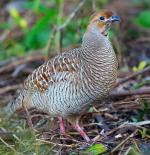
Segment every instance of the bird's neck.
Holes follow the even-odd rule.
[[[82,73],[83,81],[88,81],[88,83],[90,83],[94,90],[97,90],[98,94],[104,94],[110,91],[112,87],[113,87],[117,77],[117,61],[115,53],[109,40],[110,39],[106,37],[101,35],[96,35],[92,33],[85,33],[84,37],[83,38],[81,57],[83,68],[84,68]],[[105,89],[106,87],[106,91]]]
[[[103,54],[107,54],[105,53],[106,51],[106,49],[108,49],[112,48],[111,44],[108,37],[101,35],[103,34],[98,34],[91,32],[86,32],[83,37],[82,46],[83,50],[84,49],[82,54],[87,56],[93,56],[91,55],[99,56]]]

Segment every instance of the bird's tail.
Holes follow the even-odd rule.
[[[9,115],[7,116],[9,117],[15,112],[21,109],[23,105],[24,101],[25,94],[25,90],[21,90],[17,96],[18,97],[11,102],[4,108],[2,113],[5,115]]]

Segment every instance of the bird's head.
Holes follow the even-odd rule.
[[[104,11],[96,13],[95,13],[90,17],[90,21],[88,27],[87,26],[87,31],[89,31],[97,35],[103,34],[101,35],[106,36],[108,35],[108,31],[111,27],[112,23],[116,22],[117,20],[117,22],[121,20],[119,16],[115,15],[110,11]]]

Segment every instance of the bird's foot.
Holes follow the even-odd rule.
[[[60,133],[62,135],[66,135],[64,124],[63,118],[61,117],[57,118],[59,119]]]
[[[79,125],[80,124],[75,124],[74,126],[73,124],[74,130],[75,128],[86,141],[88,143],[92,142],[91,141],[91,140],[83,130]]]

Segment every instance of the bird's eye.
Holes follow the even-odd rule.
[[[98,19],[103,20],[106,18],[103,16],[102,16]]]

